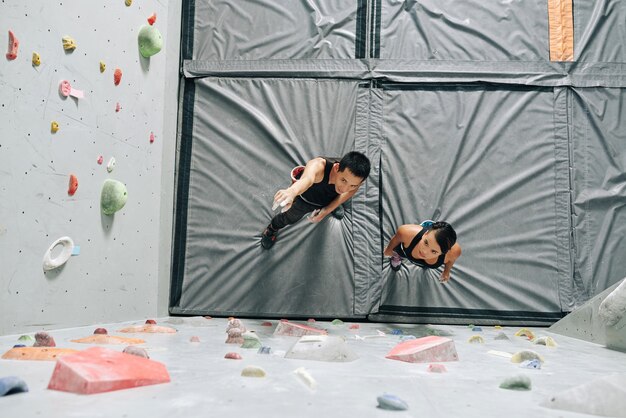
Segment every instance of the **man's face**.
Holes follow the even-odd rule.
[[[346,168],[342,171],[339,171],[338,165],[334,167],[337,171],[335,186],[336,192],[339,194],[350,192],[358,188],[361,183],[362,183],[363,179],[354,175],[350,170]]]

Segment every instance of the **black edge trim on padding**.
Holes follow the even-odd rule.
[[[362,59],[366,57],[366,48],[367,26],[367,0],[358,0],[357,13],[356,24],[355,55],[355,59]]]
[[[371,28],[372,37],[371,44],[371,58],[380,58],[380,54],[381,22],[382,0],[375,0],[372,8],[373,12],[373,18]]]
[[[179,305],[182,294],[186,251],[186,241],[189,187],[193,138],[193,128],[195,97],[195,89],[196,85],[194,79],[185,79],[184,86],[185,89],[183,99],[182,121],[178,170],[178,180],[176,198],[176,210],[171,281],[170,300],[170,308],[174,307]]]
[[[416,307],[389,305],[381,305],[377,314],[402,315],[412,317],[433,317],[477,319],[481,319],[527,321],[531,320],[541,322],[552,323],[564,317],[568,313],[564,312],[542,312],[520,311],[503,311],[497,310],[475,309],[449,308],[440,307],[436,308],[428,307]]]
[[[195,23],[195,0],[183,0],[182,19],[181,50],[182,60],[192,60],[193,58],[194,37]],[[182,68],[182,61],[181,66]]]
[[[494,91],[498,90],[515,91],[543,91],[550,92],[555,89],[552,87],[548,87],[500,83],[478,82],[428,83],[403,83],[387,81],[382,81],[378,80],[377,87],[387,91],[400,90],[407,91],[430,90],[434,89],[443,91],[466,90],[485,90]]]

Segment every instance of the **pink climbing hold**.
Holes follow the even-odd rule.
[[[98,328],[94,330],[94,334],[100,334],[104,335],[108,334],[107,330],[104,328]]]
[[[154,25],[154,24],[156,21],[157,16],[156,13],[153,13],[147,20],[150,26]]]
[[[99,156],[97,160],[97,162],[100,166],[103,162],[103,156]]]
[[[360,325],[358,324],[351,324],[349,327],[349,329],[353,330],[360,329]]]
[[[151,360],[100,347],[94,347],[60,357],[57,362],[48,386],[48,389],[84,394],[98,393],[170,382],[170,376],[164,364]]]
[[[9,42],[8,51],[5,57],[9,60],[15,60],[17,57],[18,49],[19,45],[19,41],[11,30],[8,31],[9,35]]]
[[[150,324],[155,325],[157,324],[155,320],[151,319],[147,319],[149,320],[146,320],[145,324]]]
[[[327,331],[320,329],[287,321],[281,321],[276,328],[273,335],[293,336],[297,337],[301,337],[305,335],[327,335]]]
[[[53,337],[51,336],[46,332],[41,331],[35,334],[35,338],[36,342],[34,343],[33,347],[56,347],[56,345]]]
[[[200,338],[197,336],[193,336],[190,338],[190,342],[194,343],[198,343],[200,342]]]
[[[270,327],[272,326],[272,323],[268,321],[266,321],[262,323],[261,326],[265,326]]]
[[[389,359],[398,360],[413,363],[435,362],[458,361],[458,355],[455,348],[454,341],[448,338],[436,336],[429,336],[410,340],[397,344],[385,357]]]
[[[311,323],[315,323],[317,321],[313,318],[309,318],[308,320],[307,318],[307,322]]]
[[[226,359],[241,360],[242,358],[243,357],[239,354],[234,352],[229,352],[223,357]]]
[[[447,372],[447,371],[446,367],[442,364],[429,364],[427,371],[433,373],[442,373]]]
[[[149,139],[150,143],[154,143],[155,139],[155,136],[153,132],[151,132],[150,135]]]
[[[122,70],[118,68],[116,68],[114,72],[114,83],[116,86],[120,84],[122,76]]]
[[[119,102],[117,102],[116,105],[115,112],[119,112],[121,110],[121,106]]]
[[[70,175],[69,183],[68,194],[69,196],[73,196],[75,193],[78,187],[78,182],[77,177],[73,174]]]

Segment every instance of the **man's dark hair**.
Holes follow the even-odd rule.
[[[352,174],[365,180],[368,176],[370,171],[370,162],[368,158],[363,154],[355,151],[351,151],[343,156],[339,163],[339,171],[344,171],[345,168],[349,169]]]
[[[430,228],[435,234],[435,238],[437,242],[440,247],[443,254],[447,253],[452,247],[456,242],[457,237],[455,231],[449,223],[440,221],[432,224]]]

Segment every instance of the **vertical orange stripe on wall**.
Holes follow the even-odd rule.
[[[549,33],[550,43],[550,61],[574,61],[573,40],[573,23],[572,0],[548,0]]]

